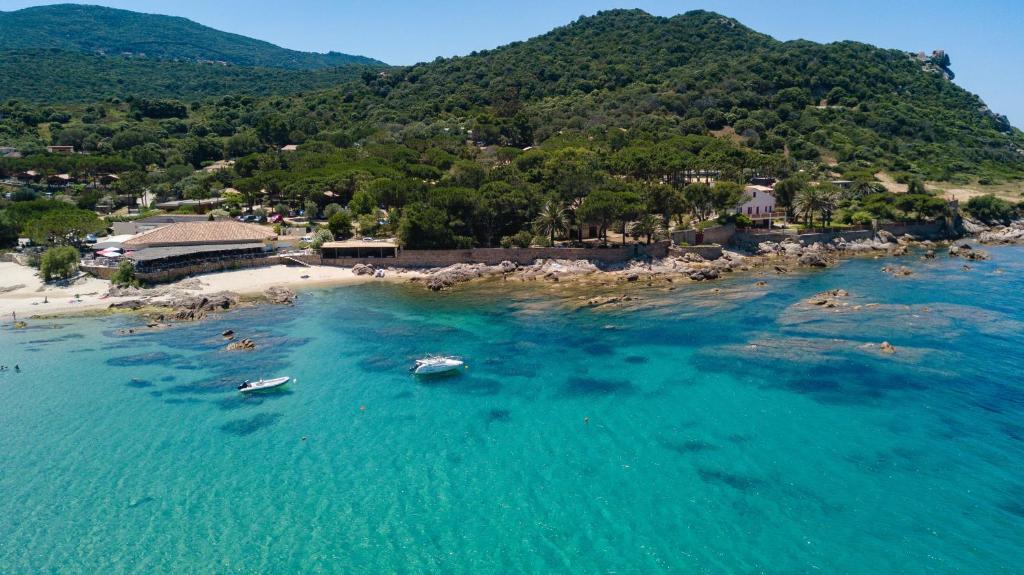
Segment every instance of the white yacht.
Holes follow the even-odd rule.
[[[428,356],[428,357],[416,360],[415,364],[410,371],[417,375],[424,375],[445,373],[457,370],[464,366],[464,361],[456,357],[450,356]]]

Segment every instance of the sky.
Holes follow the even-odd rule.
[[[611,8],[640,8],[654,15],[669,16],[695,9],[713,10],[736,19],[751,28],[781,40],[804,39],[820,42],[851,40],[908,51],[943,49],[950,55],[957,84],[981,96],[993,110],[1008,115],[1013,125],[1024,126],[1024,0],[812,0],[647,0],[643,1],[523,0],[496,2],[484,0],[175,0],[91,0],[83,3],[186,17],[207,26],[264,40],[287,48],[319,52],[334,51],[369,56],[397,66],[431,60],[439,56],[462,55],[539,35],[584,15]],[[0,11],[13,10],[35,5],[61,3],[48,0],[0,0]]]

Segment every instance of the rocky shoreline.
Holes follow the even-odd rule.
[[[245,306],[264,302],[279,305],[292,305],[298,295],[288,287],[274,286],[266,290],[262,295],[254,297],[244,297],[236,293],[228,291],[193,294],[184,290],[190,287],[199,288],[199,281],[194,284],[188,283],[174,287],[138,288],[120,288],[112,285],[109,293],[110,297],[127,298],[109,305],[108,310],[136,312],[147,321],[147,326],[151,328],[164,327],[171,323],[196,321],[204,319],[211,313],[223,312]]]
[[[924,257],[934,257],[938,243],[909,236],[896,237],[888,232],[882,231],[873,238],[851,241],[839,239],[826,243],[805,244],[793,239],[780,242],[763,241],[754,253],[748,254],[725,250],[720,258],[708,260],[695,253],[672,249],[667,257],[648,261],[634,261],[624,265],[600,267],[586,260],[540,260],[531,265],[521,266],[509,261],[496,265],[476,264],[457,264],[424,272],[423,276],[412,279],[433,291],[449,289],[460,284],[488,278],[500,278],[506,281],[545,281],[549,282],[584,281],[591,276],[622,283],[648,283],[656,279],[697,282],[719,279],[730,273],[769,269],[776,273],[787,273],[801,269],[825,268],[835,265],[842,257],[871,256],[905,256],[912,246],[926,249]],[[985,259],[985,253],[965,245],[952,245],[949,254],[971,259]]]
[[[988,259],[988,254],[964,239],[933,241],[906,235],[897,237],[886,231],[879,231],[874,237],[851,241],[838,238],[830,242],[803,243],[795,239],[761,242],[750,254],[724,250],[719,258],[710,261],[694,253],[672,247],[667,257],[612,266],[599,266],[587,260],[539,260],[527,266],[505,261],[495,265],[462,263],[423,271],[404,281],[420,285],[432,291],[449,290],[463,284],[486,280],[556,283],[565,282],[614,289],[616,285],[638,285],[671,284],[665,289],[674,290],[676,282],[714,281],[734,272],[769,272],[779,274],[835,266],[842,258],[863,257],[906,257],[914,247],[923,259],[935,258],[943,250],[949,256],[971,261]],[[174,285],[148,288],[119,288],[111,285],[108,296],[119,300],[109,305],[106,312],[132,312],[140,314],[151,328],[164,327],[172,323],[199,321],[211,314],[260,303],[290,306],[298,295],[287,286],[272,286],[257,296],[245,296],[229,291],[202,293],[203,282],[195,278]],[[963,226],[979,244],[1003,244],[1024,243],[1024,219],[1005,226],[986,226],[966,219]],[[634,295],[616,293],[583,298],[580,306],[592,308],[620,305],[638,300]],[[352,269],[353,274],[395,281],[405,270],[359,264]],[[881,271],[894,277],[911,275],[911,269],[893,262],[882,267]],[[970,270],[967,262],[962,268]]]

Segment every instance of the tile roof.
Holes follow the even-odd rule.
[[[167,225],[143,233],[121,244],[126,248],[211,244],[260,242],[275,239],[276,235],[271,229],[257,225],[228,220],[222,221],[186,222]]]

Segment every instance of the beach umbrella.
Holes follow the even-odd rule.
[[[123,255],[118,251],[107,249],[97,252],[97,255],[104,257],[117,258]]]

